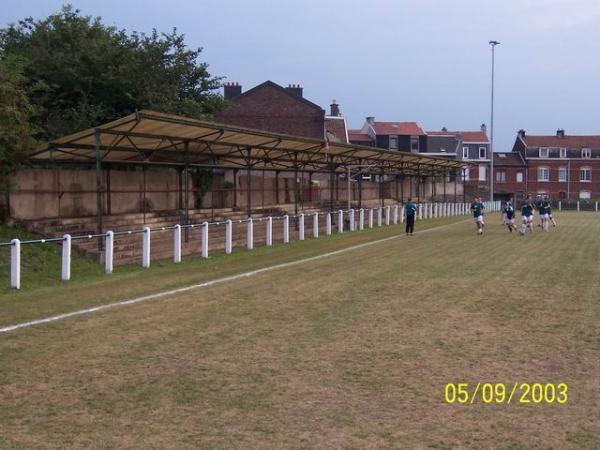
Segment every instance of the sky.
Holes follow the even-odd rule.
[[[72,4],[86,15],[101,16],[105,23],[132,31],[169,31],[175,26],[191,47],[203,47],[202,60],[208,63],[211,74],[242,84],[244,91],[268,79],[282,85],[297,84],[303,85],[305,97],[328,110],[332,99],[336,99],[351,128],[360,128],[368,115],[382,121],[417,121],[426,129],[477,130],[482,123],[490,124],[491,52],[488,42],[493,39],[502,42],[496,47],[494,141],[495,151],[511,150],[518,129],[524,128],[528,134],[554,134],[557,128],[564,128],[567,134],[600,134],[600,0],[594,0],[278,0],[212,0],[72,0]],[[53,0],[0,0],[0,28],[27,16],[41,18],[57,10],[66,2]]]

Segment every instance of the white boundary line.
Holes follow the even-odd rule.
[[[60,321],[73,317],[91,314],[113,308],[140,303],[165,297],[193,290],[257,275],[262,273],[289,267],[337,255],[396,239],[405,237],[404,233],[389,237],[375,240],[334,251],[290,262],[278,264],[247,272],[216,279],[205,282],[171,290],[148,295],[131,299],[107,304],[35,320],[16,324],[0,328],[0,334],[8,333],[22,328],[26,328],[48,323]],[[430,228],[424,230],[419,233],[442,229],[464,222],[465,221],[458,221],[453,223]]]

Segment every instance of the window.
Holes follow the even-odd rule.
[[[549,168],[547,167],[538,167],[538,181],[542,182],[549,181]]]
[[[591,149],[587,148],[585,148],[581,150],[581,157],[584,158],[591,158]]]
[[[566,158],[567,156],[567,149],[565,148],[560,148],[560,158]]]
[[[591,182],[592,180],[591,178],[592,176],[590,167],[582,167],[580,170],[580,182]]]
[[[414,152],[419,152],[419,137],[417,136],[411,136],[411,151]]]
[[[479,165],[479,181],[486,181],[486,177],[487,167],[484,165]]]
[[[389,139],[389,149],[398,149],[398,137],[396,136],[390,136]]]
[[[486,157],[486,147],[479,147],[479,159],[485,159]]]
[[[462,155],[463,159],[468,159],[469,157],[469,147],[466,147],[466,146],[462,148]]]
[[[580,191],[579,196],[580,199],[591,199],[591,193],[588,191]]]
[[[567,168],[565,167],[559,167],[558,172],[558,181],[561,182],[566,182],[567,180]]]
[[[462,177],[463,181],[468,181],[469,179],[469,173],[470,169],[468,166],[464,166],[466,167],[463,167],[463,173]]]
[[[522,183],[523,181],[523,172],[520,172],[520,171],[516,173],[516,182],[518,183]]]
[[[539,157],[542,158],[548,158],[549,154],[549,149],[547,148],[540,147],[539,150]]]
[[[506,172],[504,171],[497,171],[496,174],[496,182],[502,183],[506,182]]]

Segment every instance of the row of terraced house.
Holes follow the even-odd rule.
[[[349,128],[338,104],[333,100],[328,114],[319,106],[303,98],[303,88],[298,85],[290,85],[286,88],[269,81],[244,92],[238,83],[225,84],[225,97],[232,102],[232,107],[217,115],[217,120],[227,123],[289,134],[382,148],[394,151],[407,152],[454,159],[470,163],[461,174],[467,195],[489,195],[490,185],[490,144],[485,123],[476,129],[458,130],[425,130],[417,121],[377,121],[373,116],[367,117],[361,128],[355,129]],[[494,152],[494,196],[496,200],[521,199],[528,194],[545,194],[557,199],[579,199],[600,198],[600,136],[567,135],[562,128],[551,135],[529,135],[523,130],[518,131],[512,151]],[[455,174],[449,174],[447,181],[451,181]]]

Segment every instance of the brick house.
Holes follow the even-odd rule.
[[[494,152],[494,198],[497,200],[511,200],[515,205],[525,198],[527,192],[525,180],[527,168],[527,164],[520,152]]]
[[[242,93],[242,86],[237,83],[225,83],[224,88],[224,98],[232,103],[229,108],[215,114],[215,120],[227,124],[273,132],[324,140],[325,136],[325,111],[319,106],[303,97],[303,88],[298,85],[290,85],[285,88],[271,81],[266,81]]]
[[[464,171],[464,180],[467,196],[480,195],[484,196],[489,193],[490,151],[489,141],[487,135],[486,125],[482,124],[479,131],[450,131],[444,128],[440,131],[427,131],[427,154],[434,156],[446,156],[450,158],[472,163],[475,162],[478,164]]]
[[[359,145],[368,145],[391,150],[416,153],[422,153],[426,152],[427,146],[427,137],[421,126],[416,122],[376,122],[374,117],[367,117],[363,126],[360,130],[352,130],[349,134],[350,142]]]
[[[518,132],[512,152],[518,152],[523,158],[527,167],[525,175],[525,191],[534,194],[548,194],[551,198],[562,199],[581,199],[600,198],[600,135],[592,136],[584,136],[566,135],[564,129],[558,129],[555,135],[541,135],[529,136],[523,129]]]

